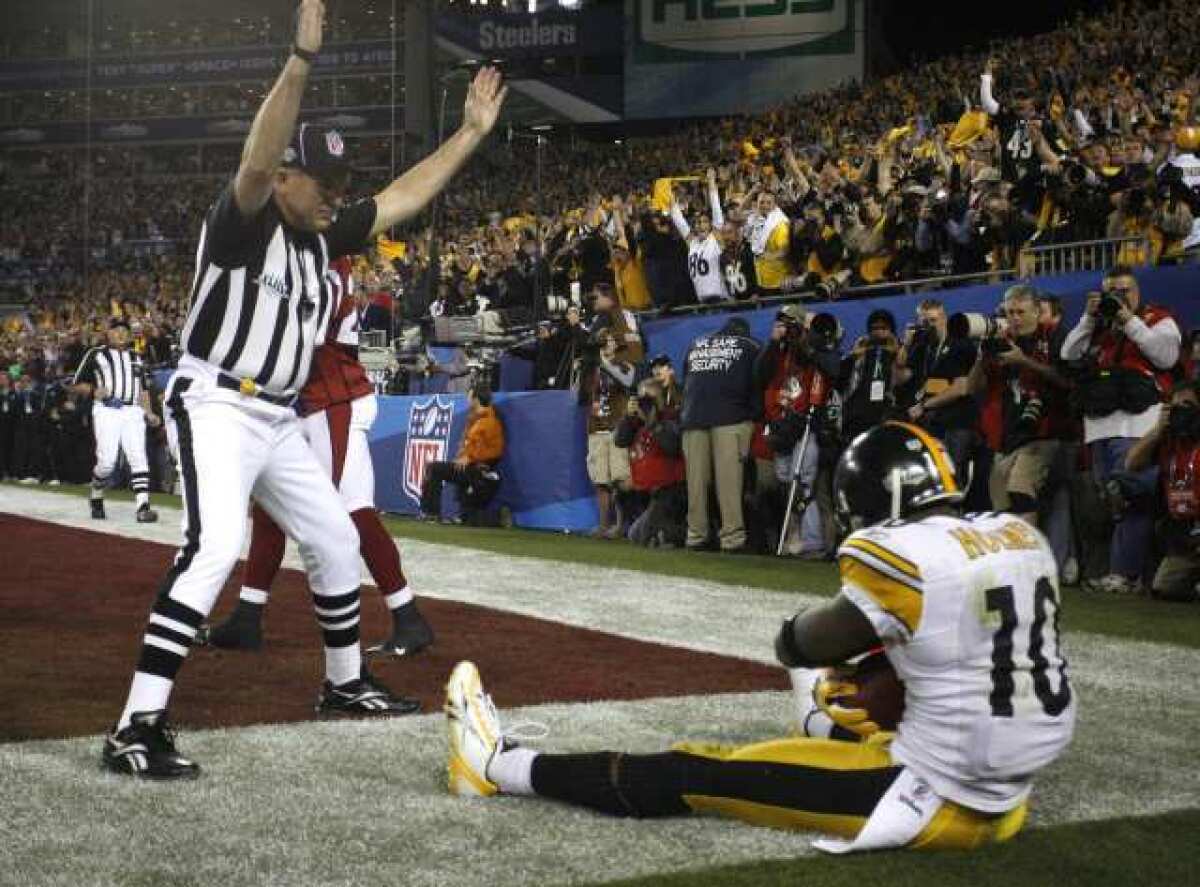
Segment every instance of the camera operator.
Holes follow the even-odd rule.
[[[777,313],[770,339],[756,359],[754,373],[755,385],[761,399],[762,422],[757,424],[750,451],[756,459],[758,497],[768,525],[776,535],[782,525],[787,494],[793,479],[798,481],[802,501],[808,501],[800,517],[798,541],[789,545],[789,553],[814,556],[824,552],[825,539],[815,495],[821,448],[817,433],[820,417],[818,412],[826,403],[831,387],[830,378],[819,366],[810,331],[806,329],[804,309],[790,304]],[[795,453],[801,443],[806,443],[803,453]],[[805,430],[811,431],[805,442]]]
[[[535,326],[534,339],[515,346],[510,350],[513,355],[533,362],[533,390],[564,389],[570,386],[573,366],[588,342],[590,336],[581,321],[580,308],[570,306],[561,320],[542,320]]]
[[[1063,342],[1062,357],[1068,361],[1086,361],[1081,382],[1081,405],[1084,416],[1084,441],[1090,450],[1093,476],[1098,488],[1113,498],[1121,496],[1119,480],[1111,476],[1120,469],[1130,448],[1157,424],[1162,403],[1172,389],[1172,371],[1181,356],[1181,333],[1170,313],[1154,305],[1142,305],[1138,283],[1129,267],[1119,266],[1106,273],[1101,292],[1089,293],[1085,312]],[[1093,584],[1097,589],[1117,593],[1137,593],[1152,529],[1150,515],[1141,507],[1133,507],[1117,521],[1112,534],[1109,575]],[[1153,485],[1152,468],[1136,479],[1139,485]],[[1118,480],[1116,489],[1109,487],[1110,480]]]
[[[893,415],[895,408],[895,393],[894,388],[895,362],[901,345],[896,336],[896,322],[893,314],[886,309],[875,309],[867,318],[867,334],[856,341],[850,353],[842,362],[840,377],[844,395],[843,420],[844,424],[843,439],[848,442]]]
[[[1140,472],[1158,463],[1161,498],[1166,507],[1165,535],[1166,555],[1155,573],[1151,586],[1154,596],[1168,600],[1191,601],[1197,598],[1197,582],[1200,578],[1200,400],[1194,381],[1175,386],[1169,403],[1163,407],[1154,427],[1129,449],[1124,467],[1130,472]]]
[[[1067,382],[1058,367],[1064,333],[1048,329],[1040,324],[1037,293],[1031,286],[1019,284],[1008,289],[1003,299],[1007,328],[999,335],[983,339],[969,378],[969,388],[974,396],[998,397],[1002,432],[998,459],[993,463],[989,484],[993,509],[1011,512],[1037,526],[1039,505],[1048,491],[1053,471],[1060,465],[1062,436],[1069,430],[1065,422]]]
[[[935,299],[926,299],[919,304],[917,324],[909,328],[895,363],[895,385],[903,387],[907,401],[899,401],[909,420],[920,425],[942,440],[961,478],[966,478],[966,467],[975,445],[974,425],[977,417],[977,406],[968,389],[968,377],[976,359],[975,347],[969,339],[949,336],[947,315],[943,303]]]
[[[715,484],[721,520],[719,544],[722,551],[745,551],[746,537],[742,500],[744,472],[758,407],[755,395],[753,371],[759,348],[743,318],[733,316],[719,331],[697,337],[691,344],[684,361],[684,394],[680,425],[682,430],[688,490],[688,519],[687,546],[691,549],[710,549],[709,494]]]
[[[929,190],[920,210],[915,238],[916,249],[923,257],[923,263],[945,274],[967,274],[985,270],[984,258],[975,242],[974,219],[967,196],[962,189],[941,186]]]
[[[665,386],[655,379],[648,379],[639,384],[637,396],[628,401],[626,414],[617,427],[613,444],[629,451],[630,474],[633,491],[649,497],[648,505],[630,527],[629,539],[636,544],[654,547],[680,547],[685,542],[687,505],[685,481],[686,471],[677,416],[667,405]]]
[[[579,402],[588,407],[588,473],[596,492],[600,523],[593,535],[599,538],[615,539],[620,537],[626,512],[623,494],[628,491],[630,478],[628,451],[615,445],[613,434],[618,422],[626,414],[626,401],[634,384],[635,366],[620,356],[621,347],[617,334],[605,326],[595,335],[595,346],[581,361]]]

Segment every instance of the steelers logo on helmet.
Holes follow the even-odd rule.
[[[964,495],[942,443],[923,429],[906,423],[889,421],[858,436],[844,452],[835,471],[833,492],[837,517],[845,530],[851,531],[885,521],[909,517],[924,509],[939,505],[958,505]]]

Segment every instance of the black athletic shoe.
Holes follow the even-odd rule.
[[[236,620],[231,618],[217,625],[203,624],[197,632],[194,642],[194,646],[209,646],[222,649],[253,651],[259,651],[263,644],[261,623],[250,620]]]
[[[364,667],[359,679],[335,686],[327,680],[322,684],[315,710],[320,714],[339,714],[377,716],[393,716],[410,714],[419,711],[421,705],[417,700],[396,696],[370,675]]]
[[[96,519],[105,519],[106,517],[103,499],[90,499],[91,518]]]
[[[158,513],[152,509],[147,502],[139,507],[136,512],[136,521],[139,523],[153,523],[158,521]]]
[[[110,734],[105,738],[102,756],[104,768],[115,773],[149,779],[164,780],[196,778],[200,773],[199,765],[181,756],[175,748],[174,734],[167,721],[165,710],[133,713],[130,726]]]
[[[396,614],[392,633],[386,640],[367,649],[366,653],[370,656],[390,655],[401,657],[414,655],[431,646],[434,641],[434,634],[431,627],[414,604],[410,602],[399,609]]]

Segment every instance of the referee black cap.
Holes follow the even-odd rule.
[[[347,146],[340,132],[333,128],[302,122],[297,128],[283,155],[282,166],[302,170],[323,183],[344,184],[351,171],[347,156]]]
[[[108,326],[110,330],[122,327],[129,331],[130,327],[129,322],[123,317],[113,317],[110,321]]]

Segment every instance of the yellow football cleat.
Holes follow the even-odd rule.
[[[471,661],[462,661],[454,668],[446,685],[445,713],[447,718],[448,752],[447,771],[449,792],[454,795],[472,797],[487,797],[497,793],[497,786],[486,777],[487,766],[495,753],[502,736],[499,718],[490,696],[484,691],[477,667]]]

